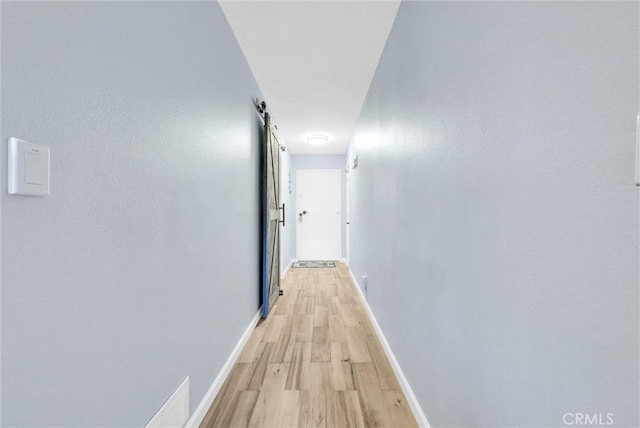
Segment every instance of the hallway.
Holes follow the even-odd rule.
[[[416,1],[408,0],[0,1],[0,428],[301,426],[466,427],[640,427],[640,1]],[[342,260],[335,268],[290,269],[295,261]]]
[[[200,427],[276,426],[281,427],[351,427],[374,426],[412,427],[416,424],[396,378],[364,309],[361,299],[350,278],[347,266],[341,263],[336,268],[318,269],[290,269],[282,283],[284,295],[279,298],[269,317],[257,326]]]

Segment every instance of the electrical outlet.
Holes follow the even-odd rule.
[[[367,297],[368,293],[368,277],[365,275],[364,275],[360,278],[362,278],[362,287],[365,297]]]

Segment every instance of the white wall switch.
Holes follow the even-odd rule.
[[[32,143],[15,138],[9,138],[8,153],[8,194],[39,196],[49,195],[50,191],[50,151],[49,147],[39,144]]]

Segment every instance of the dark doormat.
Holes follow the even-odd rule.
[[[295,268],[335,268],[336,266],[334,261],[326,261],[310,260],[308,261],[298,261],[293,263],[292,267]]]

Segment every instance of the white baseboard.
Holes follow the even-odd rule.
[[[281,276],[281,279],[284,279],[285,276],[294,263],[298,261],[298,259],[292,258],[287,265]]]
[[[419,426],[425,428],[430,428],[430,425],[414,393],[390,347],[390,346],[375,317],[361,289],[359,284],[350,268],[349,271],[354,286],[357,290],[364,305],[366,311],[373,325],[377,335],[390,362],[393,370],[401,386],[403,392],[411,410]]]
[[[339,261],[343,263],[348,266],[348,262],[346,258],[341,258]]]
[[[197,428],[205,417],[216,396],[237,360],[242,350],[248,341],[256,326],[261,317],[262,309],[260,308],[252,320],[236,345],[222,368],[205,395],[185,425],[185,427],[192,428]]]

